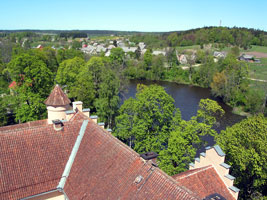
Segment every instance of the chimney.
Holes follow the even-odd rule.
[[[79,101],[76,101],[72,103],[73,105],[73,109],[76,113],[76,108],[81,112],[83,112],[82,107],[83,102]]]
[[[90,117],[93,121],[93,123],[94,121],[97,125],[98,117],[97,115],[92,115],[94,116],[90,116]]]
[[[200,153],[200,157],[199,158],[195,158],[195,162],[189,164],[189,169],[192,169],[204,167],[210,165],[214,167],[218,174],[229,190],[236,200],[238,197],[239,189],[233,186],[235,177],[234,177],[229,174],[229,170],[231,166],[225,163],[224,164],[225,158],[225,154],[222,150],[219,145],[215,145],[214,147],[206,147],[206,152],[204,152]]]
[[[47,105],[48,117],[48,124],[52,124],[53,123],[52,120],[66,120],[66,115],[65,111],[67,111],[68,110],[70,106],[69,105],[71,102],[67,96],[58,85],[56,85],[49,96],[45,101],[46,107]]]
[[[63,127],[64,125],[62,121],[57,119],[58,120],[52,120],[54,130],[59,131],[63,130]]]
[[[156,167],[158,167],[157,164],[157,160],[158,154],[154,152],[146,152],[148,153],[140,154],[140,155],[143,159],[147,160],[151,160],[152,161],[152,165]]]

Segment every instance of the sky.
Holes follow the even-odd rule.
[[[37,29],[46,30],[50,29],[57,30],[109,30],[132,31],[161,32],[185,30],[207,26],[219,26],[221,21],[221,26],[234,27],[232,26],[260,29],[267,31],[267,0],[224,0],[220,1],[214,0],[0,0],[0,30],[27,29]]]

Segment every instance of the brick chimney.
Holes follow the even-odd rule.
[[[234,181],[235,177],[234,177],[229,174],[229,170],[231,166],[225,163],[224,164],[225,158],[225,154],[222,150],[219,145],[215,145],[214,147],[206,147],[206,152],[204,152],[200,153],[200,157],[199,158],[195,158],[195,162],[194,163],[190,163],[189,170],[204,167],[210,165],[212,165],[215,169],[220,177],[236,200],[238,197],[239,189],[233,186]]]
[[[52,120],[66,120],[66,115],[65,111],[67,111],[70,107],[70,105],[69,105],[71,102],[67,96],[62,90],[58,84],[57,84],[52,91],[49,96],[45,101],[46,107],[47,105],[48,117],[48,124],[52,124],[53,123]]]

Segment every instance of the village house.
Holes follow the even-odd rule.
[[[154,55],[161,55],[166,56],[166,52],[162,50],[156,50],[151,53]]]
[[[149,153],[140,155],[116,138],[108,131],[104,129],[104,123],[98,123],[98,116],[90,116],[90,109],[83,108],[83,102],[77,101],[72,103],[57,84],[45,102],[48,114],[48,119],[41,120],[8,126],[0,127],[0,143],[1,147],[0,162],[0,199],[7,200],[11,199],[52,200],[69,200],[140,199],[171,199],[194,200],[206,199],[236,200],[239,190],[233,186],[234,177],[228,174],[230,166],[224,163],[225,155],[219,146],[208,147],[194,163],[190,164],[190,170],[170,177],[159,169],[155,160],[157,154]]]
[[[214,57],[219,59],[220,58],[225,58],[226,56],[226,52],[221,51],[223,52],[215,51],[214,51],[213,55]]]
[[[242,61],[254,63],[255,62],[256,63],[260,63],[260,59],[254,58],[254,56],[253,55],[243,54],[238,58],[241,62]]]

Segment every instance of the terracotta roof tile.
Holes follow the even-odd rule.
[[[82,122],[76,121],[75,123],[68,122],[64,124],[64,129],[61,131],[55,131],[53,125],[39,126],[35,126],[19,129],[15,125],[13,131],[12,129],[0,130],[0,144],[1,148],[0,161],[0,199],[18,199],[55,189],[60,179],[79,131]]]
[[[189,170],[187,171],[173,176],[174,179],[179,183],[191,190],[195,192],[202,198],[204,198],[212,194],[217,193],[221,195],[226,199],[229,200],[233,200],[235,199],[231,194],[227,187],[221,179],[217,173],[213,166],[209,165],[210,166]]]
[[[9,88],[15,88],[17,84],[16,81],[13,81],[9,86]]]
[[[96,200],[101,199],[184,199],[188,200],[193,199],[199,199],[194,193],[184,187],[159,169],[152,166],[151,162],[143,160],[138,154],[107,132],[91,121],[89,121],[82,141],[71,169],[70,174],[65,185],[64,190],[70,199],[82,199],[87,200],[91,199]],[[138,176],[143,177],[139,184],[135,182]]]
[[[54,88],[49,96],[45,101],[46,106],[47,105],[56,106],[67,105],[71,103],[71,102],[67,96],[62,90],[58,84],[54,87]]]
[[[7,131],[9,130],[13,132],[17,129],[24,129],[36,127],[41,126],[45,126],[49,123],[47,123],[47,119],[45,119],[43,120],[33,121],[25,123],[12,125],[0,127],[0,131]]]

